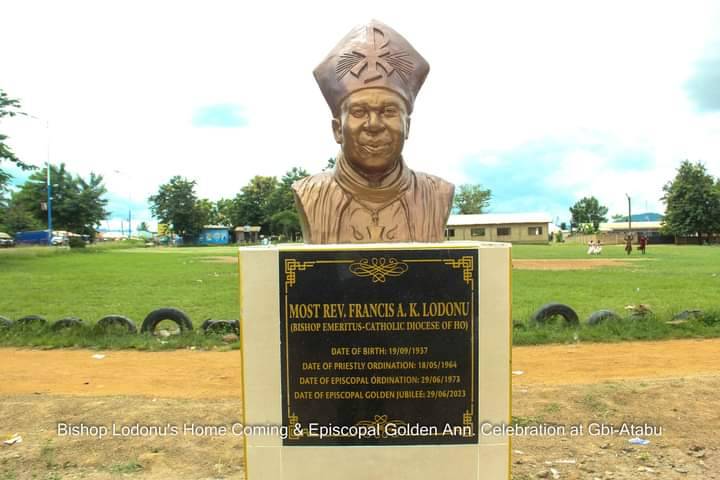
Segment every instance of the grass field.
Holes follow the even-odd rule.
[[[720,248],[693,246],[650,246],[648,254],[627,256],[620,246],[605,246],[602,258],[628,261],[621,265],[583,270],[513,270],[513,318],[524,325],[514,329],[515,342],[519,344],[576,341],[610,341],[626,339],[646,339],[720,335]],[[13,319],[32,314],[45,316],[51,321],[68,316],[80,317],[91,325],[104,315],[121,314],[134,319],[139,327],[144,317],[155,308],[174,306],[186,312],[197,327],[207,318],[238,319],[236,251],[236,247],[121,249],[104,246],[75,251],[39,247],[0,250],[0,315]],[[643,303],[650,306],[654,314],[643,321],[625,320],[593,328],[570,329],[559,326],[537,328],[526,321],[538,307],[549,302],[565,303],[576,310],[582,322],[592,311],[610,309],[622,314],[626,305]],[[31,345],[85,345],[156,348],[154,340],[129,337],[110,341],[99,336],[84,338],[67,333],[63,339],[51,334],[33,335],[6,332],[0,334],[0,344]],[[564,244],[545,246],[513,246],[513,259],[587,259],[584,246]],[[675,313],[688,309],[703,309],[706,317],[679,325],[665,324]],[[165,347],[213,344],[197,335],[190,338],[170,338]]]
[[[650,247],[645,257],[635,252],[628,257],[619,245],[604,247],[602,257],[627,261],[627,265],[615,267],[586,270],[567,270],[553,271],[531,270],[513,270],[513,304],[514,314],[517,319],[526,319],[540,305],[549,301],[559,301],[573,307],[583,319],[601,307],[621,311],[625,305],[642,303],[650,305],[656,314],[666,316],[687,309],[699,308],[704,310],[720,309],[720,247],[709,247],[660,245]],[[580,245],[518,246],[513,248],[513,259],[586,259],[585,247]]]
[[[41,315],[52,321],[69,316],[78,317],[92,325],[105,315],[119,314],[132,318],[139,328],[146,315],[154,309],[171,306],[186,311],[197,328],[206,319],[238,319],[237,288],[237,265],[231,262],[237,248],[117,249],[103,246],[81,250],[51,249],[40,247],[0,250],[0,314],[13,320],[25,315]],[[8,332],[0,336],[0,344],[67,345],[160,348],[156,341],[137,335],[130,335],[105,339],[100,335],[87,338],[91,332],[54,334]],[[217,343],[196,334],[191,337],[170,337],[162,345],[170,348],[178,346]],[[222,263],[218,257],[227,257],[230,261]]]

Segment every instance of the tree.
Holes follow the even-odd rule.
[[[335,168],[336,164],[336,160],[334,157],[330,157],[327,161],[326,165],[323,169],[323,171],[332,170]]]
[[[0,230],[10,234],[14,234],[20,231],[35,230],[45,229],[46,225],[40,221],[19,202],[15,199],[17,194],[13,194],[6,208],[1,211],[2,217],[0,220]]]
[[[275,190],[278,186],[278,181],[275,177],[261,176],[255,176],[241,189],[241,193],[236,196],[235,200],[235,209],[233,223],[237,225],[260,225],[265,232],[269,231],[270,223],[270,218],[275,212],[271,211],[271,199]]]
[[[138,231],[147,232],[149,231],[149,227],[145,221],[143,221],[138,225],[137,229]]]
[[[192,239],[200,233],[206,221],[206,212],[199,204],[195,191],[196,182],[188,180],[179,176],[173,176],[169,182],[160,186],[157,194],[148,198],[152,215],[163,224],[171,224],[174,232],[185,239]]]
[[[481,185],[475,185],[466,184],[459,186],[459,191],[455,192],[454,206],[460,214],[481,214],[489,204],[491,197],[491,189],[483,189]]]
[[[301,228],[295,206],[295,195],[292,189],[292,185],[297,181],[310,175],[304,168],[294,167],[284,174],[277,187],[271,195],[268,205],[268,213],[270,221],[270,232],[273,234],[282,234],[289,238],[293,238],[295,232],[300,232]]]
[[[600,223],[608,221],[606,216],[608,211],[607,207],[600,205],[599,201],[593,196],[589,197],[584,197],[569,208],[571,215],[571,223],[575,226],[581,227],[585,225],[589,232],[587,233],[593,233],[598,231]]]
[[[219,215],[217,209],[217,205],[213,202],[208,199],[201,199],[196,202],[196,207],[201,211],[201,217],[203,221],[203,225],[219,225]]]
[[[0,119],[6,117],[12,117],[25,114],[19,110],[21,107],[19,100],[11,98],[0,88]],[[37,167],[26,164],[19,160],[12,150],[5,142],[8,137],[0,133],[0,163],[7,161],[15,165],[24,170],[29,170]],[[5,190],[8,182],[11,178],[10,174],[0,168],[0,197]],[[3,200],[0,198],[0,202]]]
[[[707,173],[705,166],[698,162],[694,164],[685,159],[678,169],[676,177],[663,187],[664,195],[662,199],[666,205],[666,214],[664,220],[664,227],[666,231],[676,235],[697,235],[698,243],[701,244],[703,234],[709,234],[720,231],[720,182]]]
[[[271,225],[271,230],[273,233],[282,235],[288,239],[293,239],[295,233],[300,231],[299,219],[297,213],[293,211],[285,210],[274,214],[270,219]]]
[[[233,218],[235,207],[234,201],[231,199],[221,199],[216,202],[215,207],[217,214],[217,224],[226,226],[230,227],[237,226],[233,221]]]
[[[103,197],[107,191],[103,184],[103,176],[92,173],[87,181],[78,176],[75,178],[74,193],[73,197],[68,200],[66,210],[67,219],[63,222],[67,230],[77,233],[89,235],[94,238],[97,228],[102,220],[108,217],[108,213],[105,209],[108,200]]]
[[[304,168],[294,167],[285,173],[274,192],[272,193],[268,203],[269,213],[272,215],[284,211],[295,211],[295,206],[294,193],[291,186],[297,181],[310,175]]]
[[[65,230],[94,237],[101,221],[107,217],[108,213],[105,209],[107,202],[105,196],[107,192],[103,182],[102,176],[91,173],[88,181],[67,171],[64,163],[58,166],[50,165],[50,171],[53,184],[52,201],[53,229]],[[41,228],[47,228],[48,191],[45,171],[39,171],[32,174],[13,196],[11,203],[15,209],[15,225],[25,223],[19,220],[25,218],[24,213],[29,214]]]

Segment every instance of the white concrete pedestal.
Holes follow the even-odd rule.
[[[477,276],[472,288],[478,297],[477,363],[472,369],[477,378],[477,443],[467,444],[367,446],[309,446],[285,445],[279,436],[248,435],[244,441],[246,480],[370,480],[374,479],[415,480],[434,480],[445,478],[456,480],[504,480],[510,478],[510,446],[508,436],[488,434],[488,424],[497,425],[510,423],[511,393],[511,257],[509,244],[473,242],[447,242],[434,244],[288,245],[240,248],[240,292],[244,406],[243,421],[245,425],[283,425],[282,347],[281,342],[282,293],[288,282],[301,282],[304,274],[303,266],[293,268],[291,277],[279,260],[284,253],[301,253],[318,254],[327,259],[327,251],[356,252],[392,251],[392,256],[402,261],[402,253],[426,250],[442,257],[442,252],[463,249],[477,252],[477,263],[463,268]],[[322,290],[322,283],[313,286]]]

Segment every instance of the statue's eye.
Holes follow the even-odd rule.
[[[385,107],[383,110],[383,115],[388,116],[393,116],[397,115],[398,111],[396,107]]]
[[[351,115],[357,118],[361,118],[365,116],[365,110],[361,108],[353,108],[350,113],[351,113]]]

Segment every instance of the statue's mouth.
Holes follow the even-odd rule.
[[[392,147],[390,143],[382,143],[380,144],[365,144],[361,145],[361,149],[366,152],[373,155],[388,153]]]

